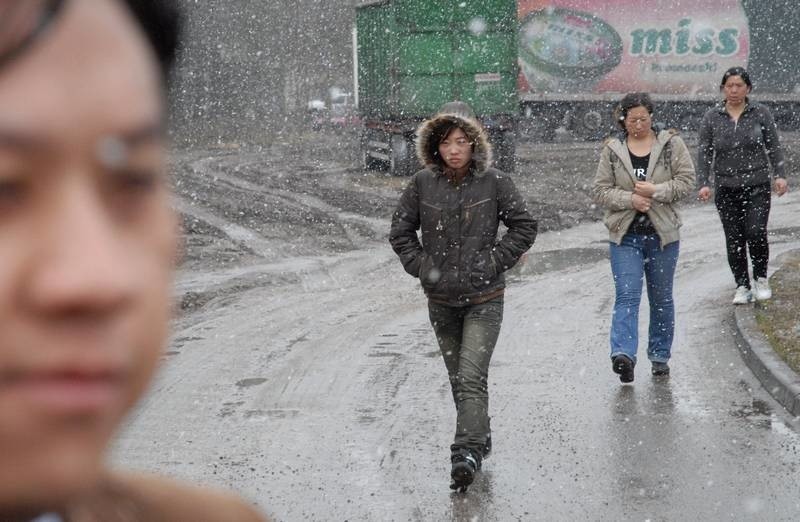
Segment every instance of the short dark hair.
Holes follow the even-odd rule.
[[[470,128],[464,121],[457,117],[442,117],[433,127],[427,145],[427,152],[429,157],[434,159],[436,163],[439,167],[444,167],[445,163],[439,152],[439,146],[455,129],[461,129],[472,143],[472,147],[473,153],[475,146],[475,136],[470,136]]]
[[[750,77],[748,72],[742,67],[736,66],[728,69],[724,74],[721,81],[720,89],[724,88],[725,85],[728,79],[733,76],[739,76],[750,89],[752,89],[753,85]]]
[[[627,116],[628,111],[637,107],[643,107],[652,115],[654,111],[654,104],[648,93],[642,92],[627,93],[619,103],[614,112],[616,122],[624,131],[625,129],[624,121]]]
[[[174,65],[178,50],[182,21],[181,13],[175,0],[124,0],[135,20],[143,31],[155,53],[165,78],[169,77]]]

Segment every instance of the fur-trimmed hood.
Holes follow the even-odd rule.
[[[465,133],[470,141],[474,143],[472,160],[475,166],[474,175],[483,175],[492,165],[493,156],[492,148],[485,130],[478,120],[470,114],[472,110],[465,104],[450,103],[444,106],[443,110],[421,124],[416,132],[416,152],[420,163],[434,172],[441,173],[442,169],[436,159],[428,151],[428,146],[434,129],[443,123],[448,122],[456,123]],[[458,110],[459,105],[466,109]]]

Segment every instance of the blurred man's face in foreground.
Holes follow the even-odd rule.
[[[171,211],[164,169],[162,95],[158,69],[149,47],[125,9],[115,0],[69,0],[39,39],[0,69],[0,513],[13,507],[56,504],[97,478],[107,443],[121,419],[145,388],[155,367],[166,332],[170,313],[171,277],[176,237],[176,219]]]

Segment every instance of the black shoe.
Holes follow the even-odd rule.
[[[620,375],[620,381],[623,383],[629,383],[634,381],[634,369],[635,363],[628,356],[620,354],[616,356],[612,359],[612,368],[614,372]]]
[[[667,363],[663,362],[652,362],[651,370],[652,376],[668,376],[670,373],[670,369]]]
[[[452,451],[451,460],[452,465],[451,474],[452,481],[450,488],[461,493],[466,492],[467,488],[474,481],[475,474],[480,467],[480,456],[477,456],[467,449],[460,449]]]

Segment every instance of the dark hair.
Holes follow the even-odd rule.
[[[153,49],[158,60],[165,78],[169,77],[174,65],[178,49],[182,19],[178,6],[174,0],[124,0],[135,20],[143,31]]]
[[[725,85],[728,79],[733,76],[739,76],[750,89],[752,89],[753,85],[749,75],[747,71],[743,67],[737,66],[728,69],[724,74],[721,81],[720,88],[721,90]]]
[[[439,146],[455,129],[461,129],[472,143],[472,149],[474,153],[475,141],[474,136],[470,136],[469,129],[462,120],[456,117],[443,117],[432,127],[430,137],[427,142],[427,152],[429,157],[434,159],[436,163],[439,167],[444,167],[445,163],[439,152]]]
[[[179,41],[181,21],[180,13],[174,0],[123,0],[131,14],[133,19],[142,31],[151,47],[161,67],[164,79],[168,78],[175,61]],[[61,13],[64,6],[69,0],[49,0],[40,6],[39,12],[34,14],[39,17],[29,28],[27,32],[23,32],[16,41],[12,41],[0,51],[0,67],[4,65],[23,53],[45,33]]]
[[[654,111],[654,104],[648,93],[642,92],[627,93],[619,103],[614,112],[615,119],[618,125],[625,131],[624,121],[629,110],[638,107],[643,107],[652,115]]]

